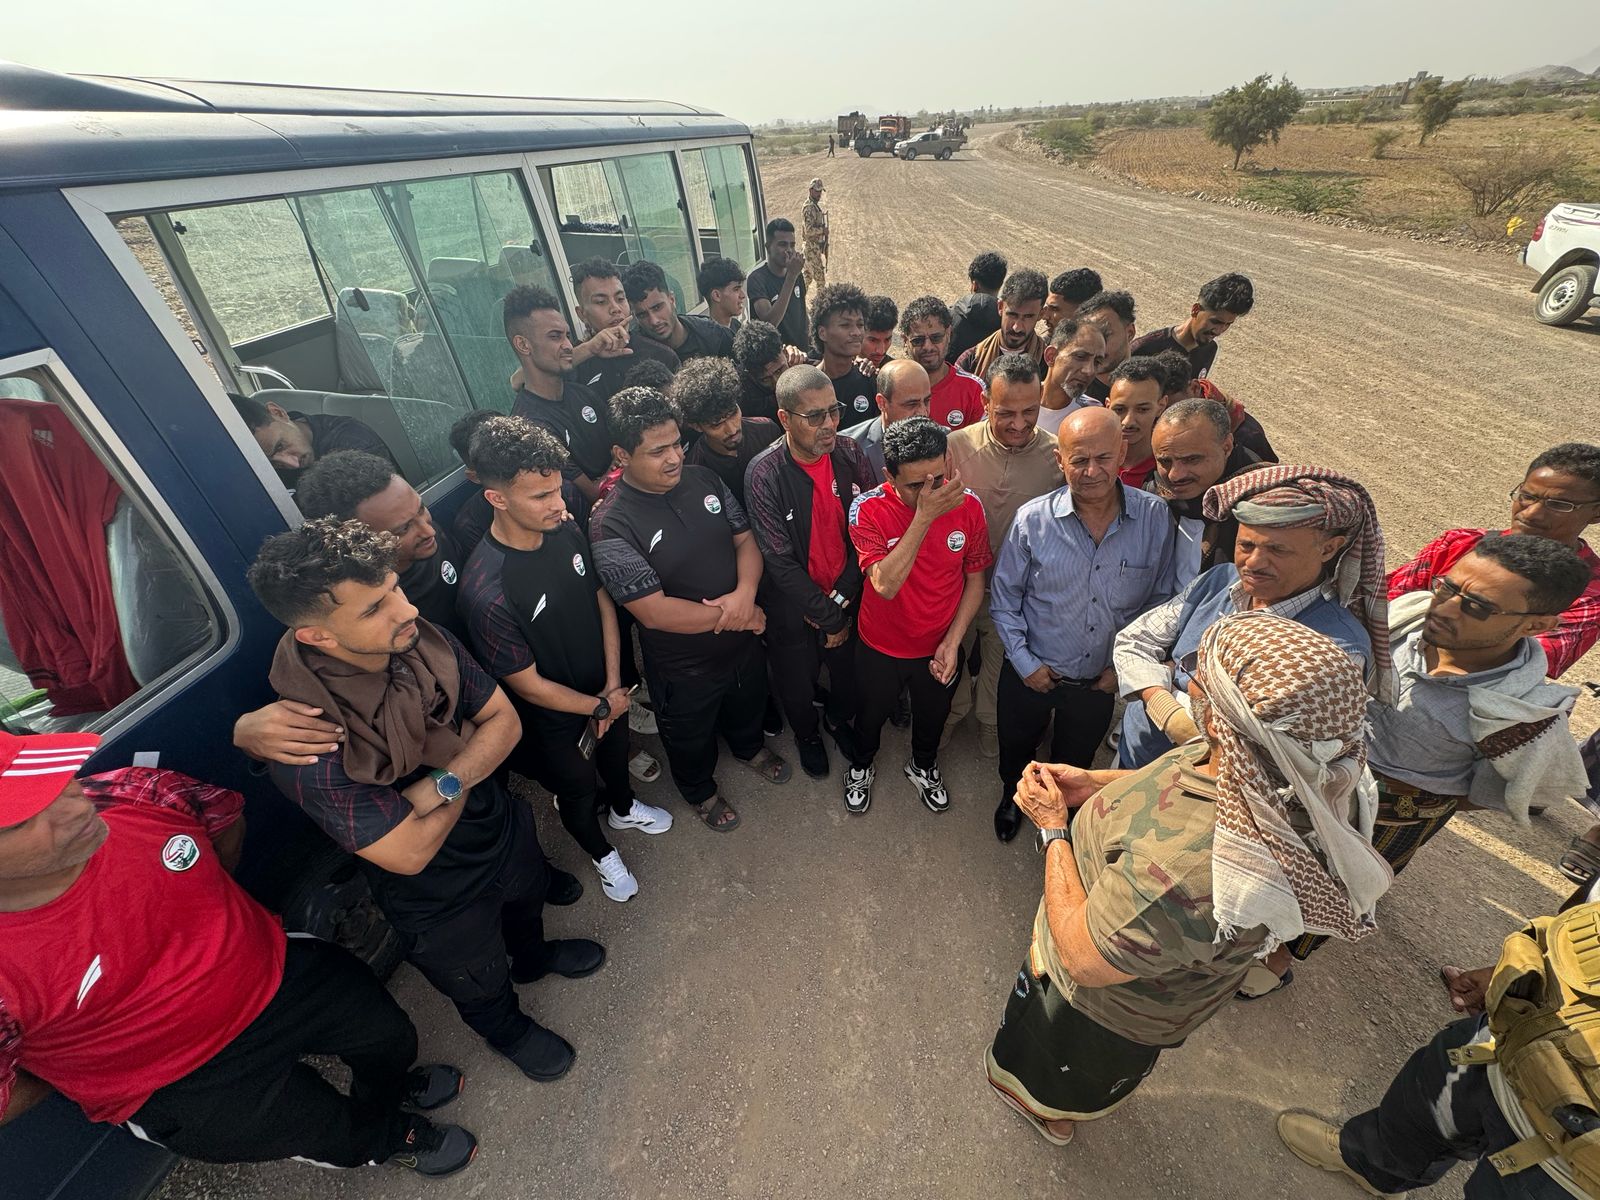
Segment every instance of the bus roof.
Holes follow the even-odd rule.
[[[58,74],[0,61],[0,191],[424,159],[720,136],[749,136],[748,126],[717,113],[687,105],[651,100],[526,98]]]

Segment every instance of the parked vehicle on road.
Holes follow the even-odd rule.
[[[1558,326],[1570,325],[1589,311],[1596,301],[1596,282],[1600,272],[1600,203],[1564,203],[1557,205],[1539,221],[1522,256],[1525,265],[1541,274],[1532,289],[1537,295],[1534,314],[1541,323]]]
[[[924,156],[947,161],[967,140],[964,135],[947,131],[942,127],[919,134],[912,138],[896,143],[893,149],[894,156],[908,160]]]

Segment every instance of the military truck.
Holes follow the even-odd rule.
[[[893,154],[897,143],[911,135],[911,121],[909,117],[898,115],[882,115],[879,119],[877,132],[864,131],[855,137],[854,146],[859,156],[864,157],[880,152]]]
[[[840,114],[836,120],[836,133],[839,147],[847,147],[852,144],[853,140],[865,133],[867,128],[867,122],[864,114],[859,111],[855,111],[848,114]]]
[[[966,144],[965,134],[954,132],[944,127],[939,127],[898,142],[892,147],[892,152],[896,157],[909,160],[921,157],[930,157],[942,160],[950,160],[955,150]]]

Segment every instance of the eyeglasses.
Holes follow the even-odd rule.
[[[1472,596],[1445,577],[1435,577],[1430,585],[1430,592],[1437,601],[1446,601],[1451,598],[1458,598],[1463,615],[1475,621],[1484,621],[1496,616],[1517,616],[1550,615],[1537,612],[1504,610],[1482,599]]]
[[[1531,493],[1519,487],[1511,490],[1508,494],[1509,498],[1517,503],[1530,505],[1537,504],[1552,512],[1565,514],[1573,512],[1580,507],[1596,505],[1600,505],[1600,500],[1578,502],[1536,493]]]
[[[914,347],[920,347],[924,345],[943,345],[948,335],[947,331],[935,334],[914,336],[907,339],[908,344]]]
[[[817,428],[831,420],[839,420],[844,410],[842,404],[835,403],[831,406],[814,412],[802,413],[791,410],[786,410],[792,417],[805,422],[813,428]]]

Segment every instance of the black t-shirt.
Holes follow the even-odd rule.
[[[685,334],[684,341],[675,349],[661,342],[655,343],[673,351],[682,363],[700,357],[718,357],[731,359],[733,336],[729,330],[707,317],[693,314],[681,314],[678,319]],[[653,340],[636,322],[630,326],[630,345]]]
[[[625,386],[625,377],[633,366],[642,361],[658,361],[675,374],[681,364],[680,357],[669,347],[639,332],[635,325],[629,328],[629,347],[634,353],[612,358],[592,357],[575,369],[574,379],[601,401],[606,402]]]
[[[773,420],[745,416],[741,424],[743,437],[733,456],[718,454],[710,451],[703,436],[688,450],[685,462],[690,465],[706,467],[716,473],[743,507],[745,500],[745,472],[750,460],[782,436],[782,430]]]
[[[491,526],[494,514],[493,506],[488,502],[481,487],[475,487],[463,501],[452,524],[452,533],[456,551],[464,560],[469,558]],[[564,479],[561,486],[562,496],[567,509],[580,529],[588,528],[589,501],[571,480]]]
[[[596,597],[602,585],[593,564],[588,540],[576,525],[568,521],[544,536],[539,548],[528,552],[504,546],[490,532],[469,559],[459,601],[474,653],[490,673],[501,680],[535,665],[542,677],[581,692],[598,695],[606,681],[602,623]],[[526,717],[544,725],[571,725],[574,714],[552,712],[530,704],[518,705]]]
[[[289,412],[291,420],[305,422],[309,428],[315,460],[319,460],[336,451],[353,450],[374,454],[395,466],[396,472],[400,469],[390,449],[380,436],[369,426],[354,417]],[[291,489],[297,486],[303,470],[288,470],[274,466],[280,478]]]
[[[594,509],[590,531],[595,561],[607,590],[618,605],[625,605],[657,593],[694,602],[731,593],[739,584],[734,536],[750,529],[743,508],[715,472],[686,464],[677,487],[665,494],[643,492],[621,479]],[[743,651],[755,635],[749,631],[683,634],[650,629],[639,623],[643,650],[653,670],[699,675],[714,674]]]
[[[432,556],[416,561],[399,574],[399,585],[406,597],[418,610],[421,617],[460,638],[465,636],[465,628],[457,613],[457,594],[463,562],[449,535],[436,528],[437,548]]]
[[[768,391],[741,373],[740,379],[741,383],[740,407],[742,415],[746,418],[762,418],[776,422],[777,418],[777,404],[775,391]]]
[[[1216,358],[1218,347],[1216,340],[1197,344],[1193,350],[1187,349],[1176,339],[1174,327],[1167,327],[1140,336],[1131,343],[1129,349],[1130,356],[1154,356],[1169,350],[1174,350],[1188,357],[1193,378],[1206,378]]]
[[[806,309],[806,287],[804,279],[801,275],[794,282],[790,300],[782,321],[775,323],[786,344],[798,347],[811,346],[810,334]],[[759,300],[776,300],[783,290],[786,275],[772,272],[764,262],[749,274],[747,279],[746,290],[752,316],[757,317],[755,303]]]
[[[517,392],[511,415],[524,417],[550,431],[569,451],[571,458],[563,477],[571,478],[580,473],[598,481],[611,467],[612,441],[604,402],[582,385],[572,380],[565,380],[560,400],[552,400],[522,387]]]
[[[837,402],[844,408],[840,418],[840,429],[850,427],[870,418],[876,411],[876,387],[875,380],[863,373],[859,367],[853,364],[846,374],[832,381]]]
[[[968,293],[951,306],[952,322],[946,352],[946,361],[951,364],[968,349],[975,346],[1001,327],[996,296],[988,293]]]
[[[1083,394],[1092,399],[1103,403],[1109,398],[1109,385],[1101,381],[1097,376],[1090,380]]]
[[[525,803],[515,802],[493,776],[470,789],[461,815],[432,860],[417,875],[396,875],[362,860],[374,897],[391,924],[406,933],[422,932],[462,912],[493,884],[514,852],[525,847],[531,827],[531,811]],[[401,793],[432,769],[425,766],[390,786],[355,782],[344,771],[341,746],[307,766],[269,765],[270,774],[281,793],[300,806],[339,846],[353,853],[380,840],[409,817],[413,809]],[[477,715],[493,696],[497,685],[454,636],[442,630],[454,653],[461,678],[454,724]]]

